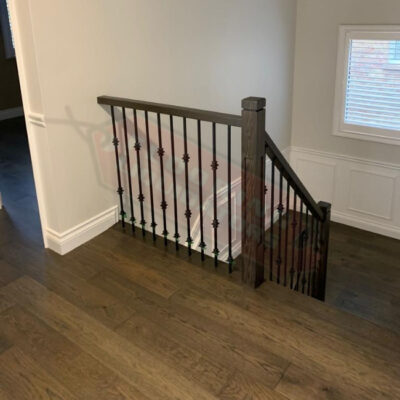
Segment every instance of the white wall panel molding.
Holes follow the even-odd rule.
[[[324,200],[332,203],[332,219],[337,222],[395,238],[400,239],[400,164],[377,162],[370,160],[351,157],[347,155],[338,154],[297,147],[290,147],[290,160],[293,167],[316,200]]]

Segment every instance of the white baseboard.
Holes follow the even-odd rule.
[[[290,163],[316,201],[323,200],[332,203],[332,220],[336,222],[397,239],[400,239],[400,164],[395,164],[359,158],[338,154],[297,147],[290,147]]]
[[[360,229],[378,234],[400,240],[400,228],[395,226],[386,224],[382,224],[358,217],[341,212],[333,210],[331,215],[332,217],[332,221]]]
[[[8,109],[2,110],[0,110],[0,121],[14,118],[23,116],[24,114],[24,112],[23,107],[17,107]]]
[[[46,232],[48,247],[52,250],[61,255],[64,255],[102,233],[118,222],[119,217],[118,214],[118,207],[114,206],[92,218],[64,232],[60,233],[48,228]]]

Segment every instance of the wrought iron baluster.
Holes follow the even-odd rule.
[[[151,154],[151,150],[150,139],[149,128],[148,113],[149,112],[145,111],[145,121],[146,131],[147,151],[148,161],[149,183],[150,192],[151,214],[151,224],[153,239],[155,242],[156,238],[156,228],[157,224],[155,223],[154,210],[153,184],[152,179],[152,173]]]
[[[124,190],[122,186],[121,177],[118,147],[120,142],[117,136],[114,106],[111,106],[111,110],[113,130],[113,143],[115,150],[116,163],[117,171],[118,189],[117,192],[119,194],[120,202],[120,212],[122,224],[123,229],[125,226],[125,218],[126,214],[124,210],[123,194]]]
[[[213,204],[214,218],[212,224],[214,231],[214,247],[213,251],[215,268],[218,266],[218,258],[219,254],[218,243],[218,232],[219,222],[217,216],[217,170],[219,165],[216,159],[216,123],[212,123],[212,144],[213,160],[211,166],[213,173]]]
[[[138,131],[137,116],[137,112],[134,108],[133,113],[134,119],[135,141],[134,149],[135,149],[137,157],[138,183],[139,181],[139,194],[138,199],[140,203],[141,219],[140,224],[142,228],[142,233],[144,237],[145,235],[145,228],[146,222],[144,218],[144,202],[145,196],[144,198],[142,187],[141,168],[140,153],[141,145],[139,141]]]
[[[231,168],[231,127],[232,126],[228,125],[227,139],[228,163],[228,244],[229,248],[228,251],[228,255],[229,273],[232,273],[233,268],[232,243],[232,198],[231,200],[232,195],[231,190],[232,190],[231,183],[232,183]],[[265,180],[264,178],[263,183],[264,185]]]
[[[304,239],[302,230],[303,226],[303,209],[304,205],[302,199],[300,202],[300,206],[299,227],[299,250],[297,266],[296,281],[295,290],[298,291],[299,289],[300,277],[302,269],[303,255],[303,253]]]
[[[132,232],[135,232],[135,225],[134,208],[133,201],[132,186],[131,173],[130,156],[129,152],[128,135],[127,129],[126,112],[125,108],[122,108],[123,120],[124,133],[125,141],[125,147],[127,164],[128,184],[129,189],[130,207],[131,218],[130,219],[132,227]]]
[[[165,154],[165,151],[162,144],[161,119],[160,115],[158,112],[157,115],[158,137],[159,144],[158,153],[160,160],[161,187],[162,201],[160,205],[163,213],[163,230],[162,234],[164,238],[164,243],[166,247],[168,243],[168,235],[166,217],[166,210],[168,205],[165,199],[165,188],[164,173],[164,169],[163,158]]]
[[[309,211],[307,207],[306,210],[306,225],[304,235],[304,259],[302,262],[303,267],[302,276],[302,282],[301,280],[302,286],[302,292],[304,295],[305,291],[305,286],[307,282],[307,277],[306,279],[307,271],[307,250],[308,246],[309,230]]]
[[[312,281],[312,296],[315,297],[316,293],[316,277],[318,265],[319,244],[319,237],[320,223],[317,219],[316,222],[315,240],[314,245],[314,258],[313,262]]]
[[[180,236],[178,230],[178,222],[177,199],[177,193],[176,180],[175,157],[175,151],[174,134],[174,130],[173,117],[174,116],[170,115],[170,125],[171,145],[172,161],[173,183],[174,208],[175,231],[174,236],[176,249],[178,252],[179,248],[179,240]]]
[[[192,213],[190,209],[189,183],[189,177],[188,166],[190,159],[188,152],[187,137],[187,122],[185,117],[183,117],[183,123],[184,145],[184,150],[183,161],[185,165],[185,181],[186,203],[186,208],[185,215],[187,222],[187,236],[188,250],[188,254],[191,255],[191,248],[193,241],[191,237],[191,232],[190,221]]]
[[[271,167],[271,194],[270,215],[270,254],[269,252],[270,258],[270,281],[274,280],[273,279],[273,258],[274,236],[274,206],[275,198],[274,200],[275,184],[275,162],[276,161],[272,160]]]
[[[287,279],[288,259],[288,246],[289,226],[289,219],[290,199],[290,185],[288,180],[287,183],[286,204],[286,216],[285,237],[285,256],[284,277],[284,285],[286,288],[287,284]]]
[[[309,297],[311,293],[311,289],[312,265],[313,254],[314,234],[314,230],[315,218],[313,214],[311,217],[311,228],[310,245],[309,264],[308,278],[307,289],[307,294]]]
[[[282,217],[284,209],[283,202],[283,176],[281,172],[280,171],[279,188],[279,200],[278,211],[279,215],[278,228],[278,256],[276,261],[277,265],[277,283],[280,284],[281,273],[282,255]]]
[[[202,170],[202,152],[201,129],[201,122],[199,119],[197,122],[198,150],[198,154],[199,172],[199,196],[200,218],[200,242],[201,256],[201,260],[204,261],[205,259],[205,255],[204,250],[205,252],[206,245],[204,241],[203,208],[203,203]]]
[[[297,210],[297,196],[295,191],[293,189],[294,195],[294,204],[293,208],[292,227],[292,262],[290,272],[290,288],[292,291],[294,282],[295,266],[295,256],[296,238],[297,216],[296,218]]]

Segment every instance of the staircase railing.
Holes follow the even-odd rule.
[[[193,248],[193,212],[197,215],[200,238],[199,249],[203,261],[208,253],[207,245],[212,247],[212,254],[216,268],[222,261],[227,263],[230,273],[233,269],[234,258],[232,242],[235,232],[232,198],[233,167],[238,170],[241,177],[241,270],[243,283],[256,287],[264,282],[265,257],[269,260],[268,279],[324,301],[325,293],[329,235],[330,205],[326,203],[316,203],[265,130],[265,99],[252,97],[242,100],[242,116],[121,98],[102,96],[97,98],[98,104],[111,106],[111,114],[121,220],[123,228],[129,220],[133,234],[138,228],[144,237],[148,229],[154,241],[161,235],[166,247],[172,235],[177,251],[182,230],[186,239],[187,252],[191,255]],[[204,204],[207,193],[212,200],[211,233],[206,244],[208,229],[205,225]],[[226,186],[227,204],[226,216],[221,211],[218,202],[221,182]],[[232,159],[233,144],[242,139],[241,159],[235,164]],[[219,245],[227,240],[227,259],[220,260]],[[182,151],[183,172],[178,177],[179,164],[176,155],[179,146]],[[141,153],[144,143],[146,148],[146,160],[142,159]],[[157,227],[157,213],[162,221],[161,228]],[[182,182],[182,205],[178,186]],[[172,198],[172,214],[167,201]],[[160,208],[155,206],[156,200],[160,200]],[[220,229],[224,232],[221,242]],[[271,172],[268,179],[267,167]],[[297,199],[301,203],[297,209]],[[153,175],[155,167],[158,173]],[[209,181],[204,176],[210,175]],[[197,182],[193,182],[195,174]],[[210,161],[209,167],[205,162]]]

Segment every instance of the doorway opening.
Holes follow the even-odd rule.
[[[43,239],[31,159],[26,126],[24,117],[21,92],[9,15],[9,10],[7,0],[0,0],[0,143],[0,245],[10,242],[18,238],[35,245],[43,247]]]

